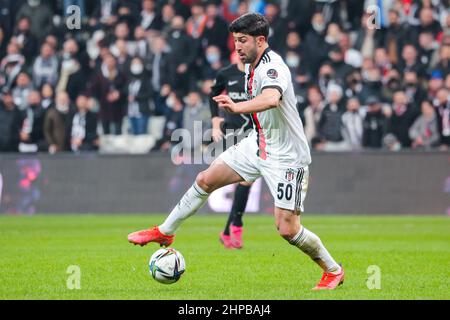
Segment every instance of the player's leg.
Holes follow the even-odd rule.
[[[230,226],[230,230],[232,242],[234,247],[238,248],[242,248],[243,244],[242,234],[243,232],[243,224],[242,217],[245,211],[249,196],[251,185],[251,183],[245,182],[241,182],[238,186],[236,191],[232,209],[233,220]]]
[[[208,169],[198,174],[193,185],[182,198],[177,206],[172,211],[160,227],[161,232],[168,235],[174,234],[183,221],[195,213],[200,208],[204,205],[210,193],[226,185],[242,181],[242,177],[226,164],[222,159],[218,158],[211,165]]]
[[[314,233],[302,226],[300,220],[300,216],[298,212],[275,207],[275,223],[280,235],[292,245],[297,247],[308,256],[323,269],[323,276],[320,282],[315,289],[333,289],[343,282],[344,273],[341,267],[333,258],[323,244],[320,238]]]
[[[242,238],[243,227],[242,216],[245,210],[247,203],[252,182],[242,182],[237,185],[234,195],[234,198],[232,208],[230,212],[224,229],[220,236],[221,241],[226,248],[242,248],[243,243]]]
[[[266,166],[264,169],[264,178],[270,189],[275,201],[275,223],[280,235],[292,245],[297,247],[306,254],[323,269],[324,273],[318,289],[333,289],[343,281],[344,271],[336,262],[327,250],[318,236],[301,225],[300,217],[300,213],[304,211],[303,205],[308,187],[309,171],[307,167],[301,168],[288,168],[273,166]]]
[[[168,247],[173,241],[174,233],[183,222],[186,219],[196,213],[196,211],[204,205],[210,193],[217,189],[226,185],[242,181],[243,179],[240,175],[225,163],[222,159],[218,158],[211,165],[207,170],[203,171],[198,174],[194,183],[188,191],[184,195],[166,219],[162,225],[153,228],[149,230],[145,230],[132,233],[128,236],[128,240],[135,244],[144,245],[150,242],[157,242]]]

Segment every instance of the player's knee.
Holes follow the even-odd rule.
[[[290,241],[296,236],[297,232],[297,231],[292,228],[284,226],[279,226],[278,229],[279,235],[287,241]]]
[[[212,184],[209,181],[207,175],[204,170],[197,175],[196,180],[197,185],[203,190],[208,193],[211,193],[213,190],[214,192]]]

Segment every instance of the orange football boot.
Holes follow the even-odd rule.
[[[160,246],[170,246],[174,239],[174,235],[166,235],[160,232],[159,228],[156,226],[150,229],[135,232],[128,234],[128,241],[133,244],[143,246],[150,242],[155,242],[160,244]]]
[[[328,273],[324,272],[322,277],[320,281],[312,290],[332,290],[336,288],[344,282],[344,275],[345,273],[343,267],[341,267],[341,272],[338,274]]]

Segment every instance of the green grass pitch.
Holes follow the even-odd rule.
[[[0,299],[166,299],[170,300],[193,299],[262,299],[266,300],[287,299],[450,299],[450,221],[448,217],[328,216],[308,214],[301,218],[306,227],[318,234],[337,261],[342,262],[346,270],[345,284],[332,292],[314,292],[310,290],[321,278],[321,270],[305,255],[279,237],[274,226],[273,217],[269,215],[258,216],[249,214],[245,215],[244,246],[243,250],[225,250],[217,239],[225,220],[225,215],[198,215],[191,218],[181,227],[172,246],[181,251],[186,260],[187,270],[178,283],[170,285],[159,284],[151,278],[148,269],[148,258],[160,247],[153,243],[144,247],[134,246],[127,242],[126,237],[129,232],[162,223],[164,215],[68,215],[0,216]],[[68,267],[72,265],[80,266],[80,289],[67,289]],[[367,273],[370,265],[379,266],[381,274],[381,289],[369,289],[366,280],[374,273]]]

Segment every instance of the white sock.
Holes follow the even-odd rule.
[[[318,236],[301,225],[300,231],[298,233],[289,243],[297,247],[309,256],[327,272],[330,273],[340,273],[341,268],[331,256],[323,244]]]
[[[198,186],[195,181],[191,187],[184,195],[166,219],[163,224],[158,227],[163,234],[170,235],[174,234],[184,220],[196,213],[198,209],[202,207],[208,198],[209,194],[207,193]]]

